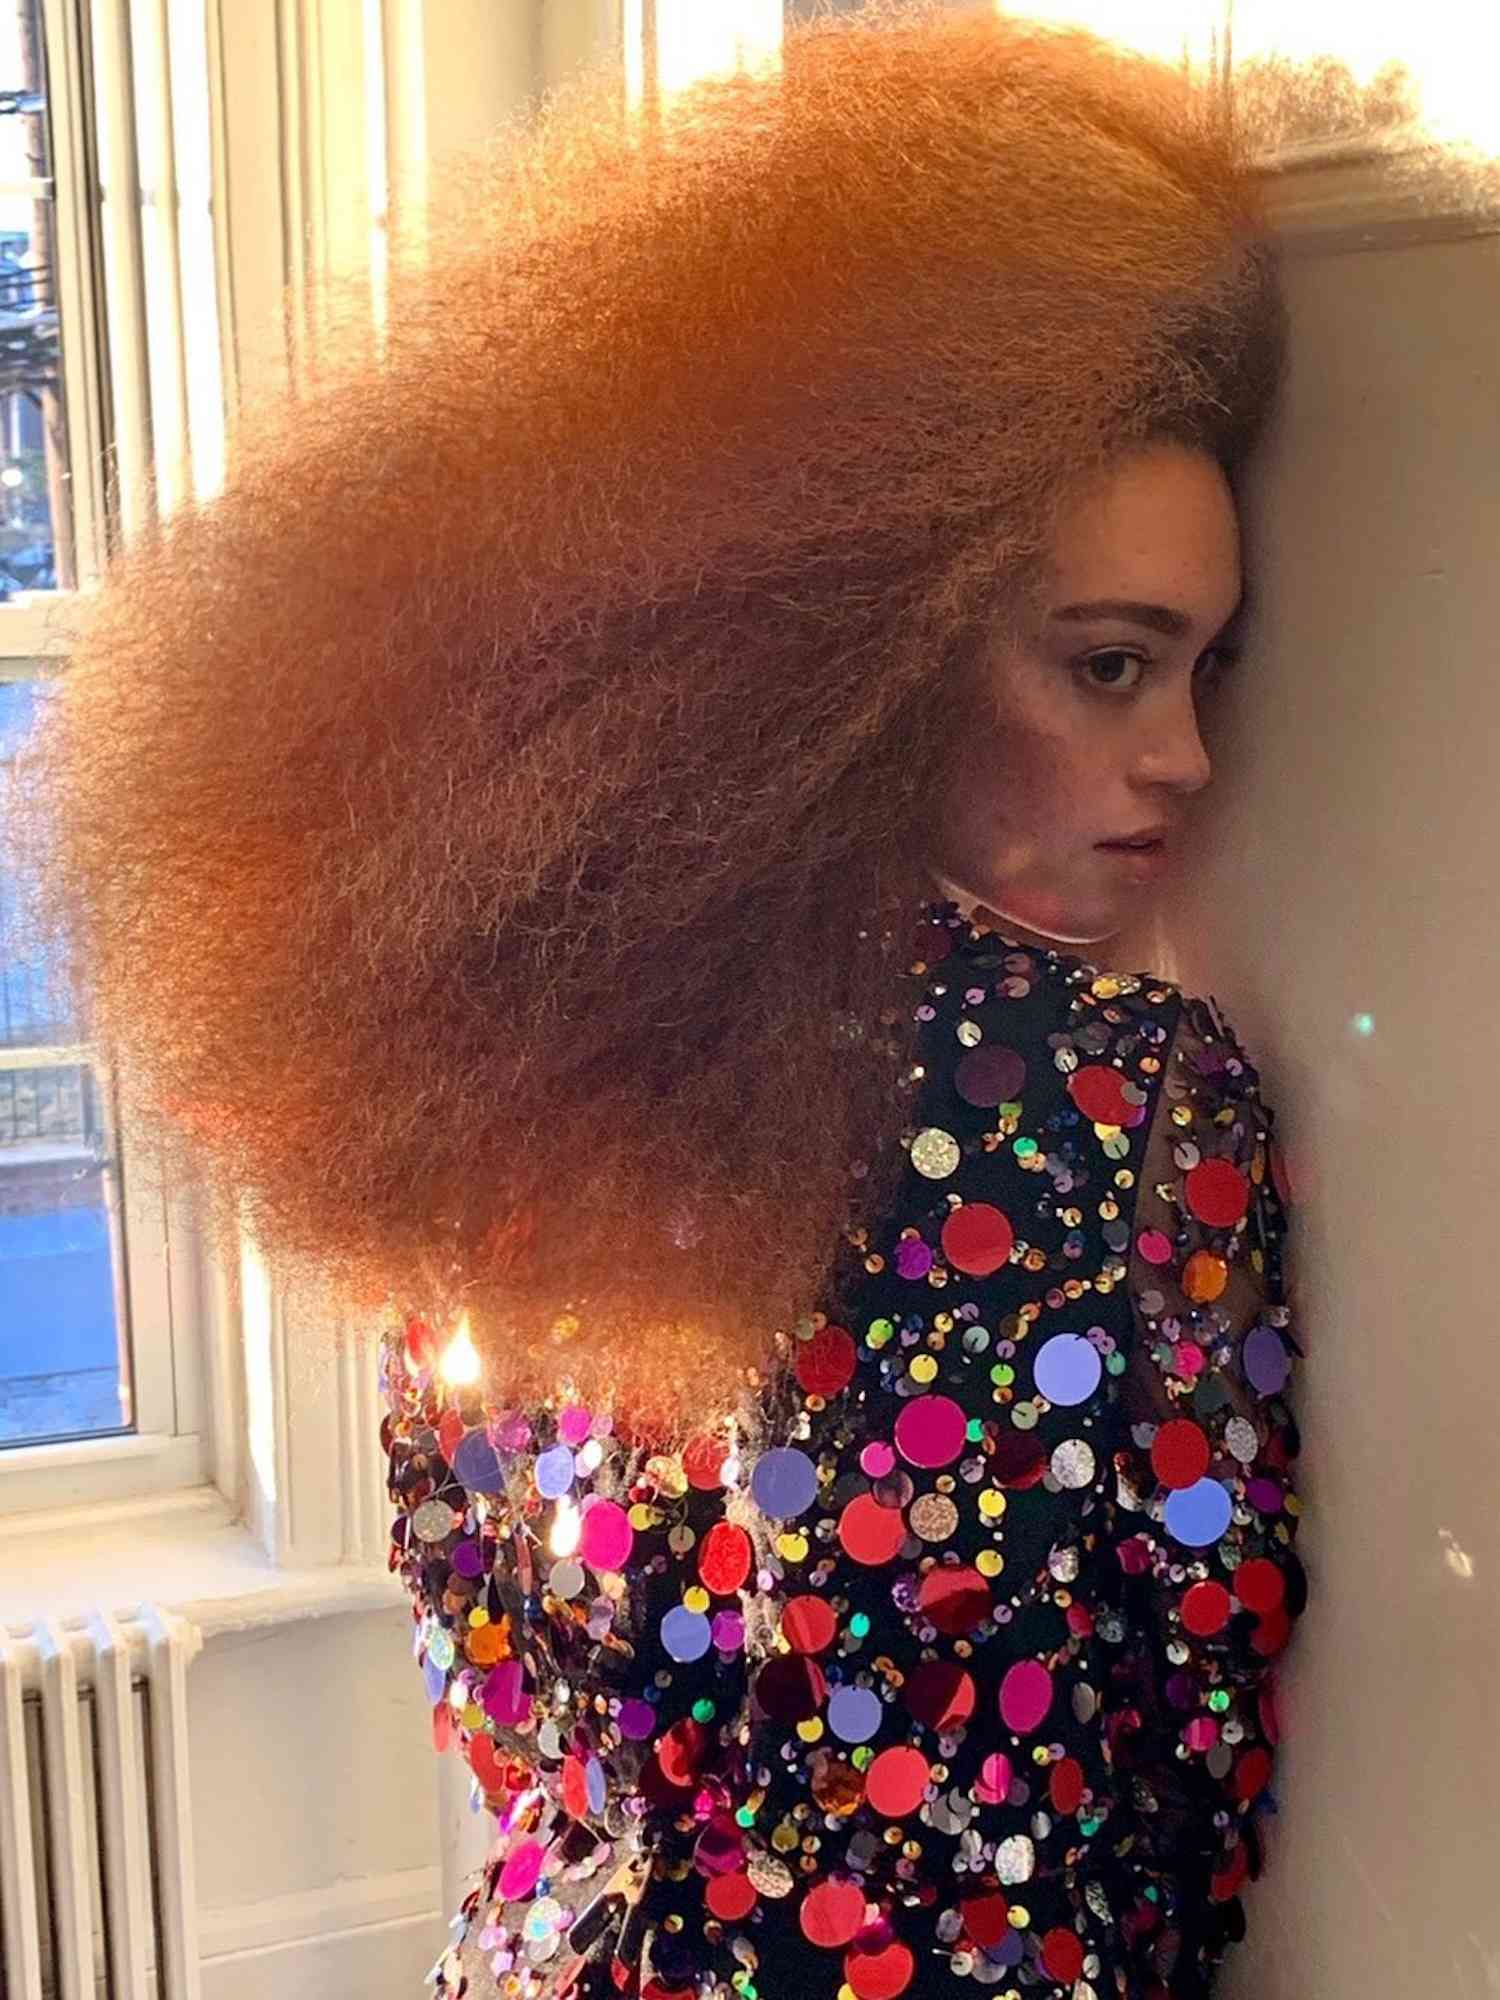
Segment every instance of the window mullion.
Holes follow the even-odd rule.
[[[114,482],[111,531],[131,543],[151,516],[152,429],[141,208],[128,0],[92,0],[90,11],[99,226],[103,273],[103,343],[108,359]]]
[[[89,112],[89,52],[84,41],[79,9],[63,0],[41,0],[48,68],[48,101],[55,194],[54,209],[57,247],[56,296],[62,333],[61,350],[75,571],[68,585],[97,575],[104,556],[106,508],[104,469],[107,429],[107,384],[103,369],[104,339],[90,192],[95,176]]]

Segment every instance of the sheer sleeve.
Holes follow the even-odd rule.
[[[1135,1339],[1122,1375],[1112,1550],[1122,1616],[1113,1705],[1113,1754],[1126,1810],[1116,1850],[1130,1886],[1122,1929],[1146,2000],[1194,2000],[1207,1993],[1226,1948],[1245,1933],[1240,1887],[1263,1869],[1262,1819],[1275,1809],[1270,1787],[1278,1738],[1273,1672],[1305,1599],[1305,1580],[1293,1547],[1299,1508],[1291,1477],[1300,1445],[1286,1387],[1298,1347],[1281,1266],[1288,1213],[1272,1122],[1253,1067],[1213,1005],[1188,996],[1166,1046],[1161,1084],[1142,1164],[1129,1273]]]

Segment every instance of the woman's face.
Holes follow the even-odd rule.
[[[937,809],[931,865],[941,891],[1007,918],[1009,931],[1055,943],[1095,943],[1117,932],[1180,854],[1185,809],[1212,773],[1199,729],[1200,707],[1231,657],[1242,582],[1238,523],[1228,481],[1211,457],[1163,442],[1132,453],[1072,503],[1059,521],[1038,602],[1025,616],[1019,637],[998,636],[966,670],[954,711],[954,746]],[[1165,830],[1154,857],[1134,857],[1100,843]]]

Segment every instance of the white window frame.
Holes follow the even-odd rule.
[[[204,1331],[207,1325],[204,1260],[188,1206],[161,1191],[139,1188],[130,1174],[124,1141],[110,1116],[105,1196],[114,1288],[115,1319],[133,1388],[133,1429],[122,1435],[11,1446],[0,1449],[0,1516],[113,1500],[131,1500],[207,1483],[212,1474],[205,1411]],[[92,1050],[86,1045],[0,1050],[0,1068],[40,1068],[92,1062]],[[109,1101],[109,1074],[94,1063],[100,1096]]]
[[[109,1115],[110,1169],[105,1181],[117,1328],[133,1385],[132,1430],[122,1435],[0,1448],[0,1517],[172,1493],[214,1481],[228,1497],[236,1482],[227,1300],[193,1222],[191,1195],[140,1186],[130,1172],[130,1139]],[[139,415],[139,399],[130,394],[141,364],[120,355],[117,323],[114,371],[106,369],[107,338],[93,205],[95,184],[89,98],[94,54],[85,37],[86,10],[71,0],[42,0],[53,180],[37,192],[55,195],[58,308],[78,591],[95,586],[109,542],[104,471],[110,436],[111,376],[129,415]],[[65,649],[55,623],[79,592],[24,592],[0,607],[0,679],[37,679],[55,671]],[[84,1046],[0,1050],[0,1066],[10,1069],[91,1062],[103,1102],[112,1106],[110,1078]],[[117,157],[129,107],[116,103],[99,136],[114,132]],[[94,24],[103,47],[110,30],[108,0]],[[218,1425],[209,1424],[210,1400],[220,1404]]]

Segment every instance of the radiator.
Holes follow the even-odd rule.
[[[187,1731],[186,1674],[202,1643],[193,1625],[148,1604],[125,1616],[91,1615],[0,1631],[0,1997],[14,2000],[200,2000]]]

